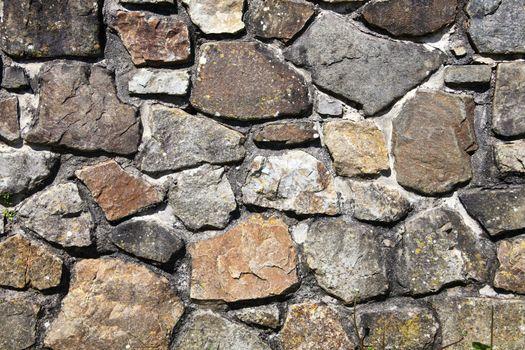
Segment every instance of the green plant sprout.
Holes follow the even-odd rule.
[[[12,194],[7,192],[6,193],[2,193],[0,196],[0,204],[1,204],[8,207],[12,205]],[[7,222],[12,222],[14,219],[16,215],[16,211],[8,209],[9,208],[4,208],[2,214],[3,219],[9,221]]]

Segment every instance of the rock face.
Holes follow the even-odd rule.
[[[507,143],[497,144],[494,147],[494,153],[496,164],[498,168],[502,174],[525,174],[525,141],[516,141]]]
[[[317,92],[316,97],[315,109],[318,114],[325,116],[333,116],[338,117],[343,115],[343,106],[342,102],[328,95],[323,93]]]
[[[511,63],[499,63],[496,75],[496,84],[493,103],[493,131],[499,135],[509,137],[525,135],[525,116],[523,112],[525,108],[525,63],[521,62],[515,62]]]
[[[6,96],[0,98],[0,140],[4,140],[8,142],[12,142],[16,141],[20,139],[20,133],[18,111],[18,100],[16,96]]]
[[[496,54],[525,53],[525,14],[522,10],[523,2],[520,0],[470,0],[466,8],[466,11],[470,18],[469,34],[479,53]]]
[[[396,275],[400,287],[413,294],[424,294],[438,291],[447,284],[458,282],[465,282],[469,279],[483,282],[488,279],[490,262],[494,257],[494,250],[489,241],[479,237],[465,224],[459,214],[448,209],[442,208],[435,208],[420,213],[404,223],[401,230],[402,238],[397,248]]]
[[[203,228],[224,228],[230,220],[230,215],[237,207],[235,197],[229,182],[225,175],[225,169],[215,166],[205,165],[199,168],[190,170],[179,173],[176,177],[176,183],[170,191],[169,196],[169,203],[172,208],[174,213],[189,229],[196,230]]]
[[[18,90],[23,89],[29,86],[29,81],[25,69],[19,66],[11,65],[13,66],[4,66],[1,85],[3,88],[11,90]]]
[[[189,60],[191,53],[191,45],[188,28],[184,22],[177,16],[162,16],[145,12],[133,11],[118,11],[112,19],[110,24],[118,33],[124,45],[130,54],[134,64],[138,66],[142,66],[146,65],[151,66],[170,65],[184,63]]]
[[[169,70],[162,70],[140,69],[133,74],[128,84],[129,93],[140,95],[141,94],[162,94],[180,96],[186,95],[188,91],[190,78],[189,71],[185,70],[177,70],[173,71]]]
[[[455,18],[457,7],[457,0],[433,0],[421,2],[416,0],[391,0],[389,1],[377,1],[369,3],[363,10],[362,14],[364,18],[368,23],[386,30],[392,34],[398,36],[406,35],[411,36],[416,36],[423,35],[434,32],[448,24],[452,23]]]
[[[48,241],[53,242],[65,247],[83,247],[91,245],[91,233],[94,228],[94,223],[85,203],[81,199],[76,185],[72,183],[64,183],[49,188],[33,196],[24,202],[19,211],[19,215],[22,221],[23,226],[39,235]]]
[[[75,172],[76,176],[87,186],[95,200],[103,210],[106,217],[110,221],[122,219],[137,212],[142,209],[158,203],[163,200],[163,195],[147,182],[130,174],[125,171],[115,161],[112,160],[96,164],[92,166],[85,167]]]
[[[356,122],[342,121],[331,121],[325,124],[323,128],[324,139],[323,140],[329,151],[333,159],[334,166],[337,174],[343,176],[370,175],[376,175],[389,169],[389,165],[388,154],[384,135],[372,121]]]
[[[182,336],[177,342],[175,348],[179,350],[225,349],[260,350],[271,350],[270,346],[263,342],[254,331],[230,321],[212,312],[198,311],[192,317],[190,322]]]
[[[439,92],[420,91],[411,99],[405,103],[399,115],[393,122],[393,150],[398,183],[407,188],[426,195],[434,195],[451,191],[454,187],[470,180],[472,175],[469,153],[477,149],[476,141],[473,127],[474,109],[474,102],[470,97]]]
[[[100,67],[78,62],[58,62],[44,65],[40,73],[40,101],[38,113],[38,117],[25,137],[26,141],[38,144],[58,146],[81,151],[102,151],[120,154],[130,154],[136,152],[140,138],[139,122],[134,108],[120,102],[116,94],[113,80],[108,71]]]
[[[308,91],[304,78],[298,72],[282,61],[267,47],[255,42],[224,42],[206,43],[201,46],[196,75],[190,101],[195,108],[203,112],[226,118],[245,120],[273,118],[279,116],[297,116],[307,111],[310,105]],[[237,84],[230,84],[233,80]]]
[[[151,221],[138,219],[124,222],[116,227],[110,236],[111,241],[121,249],[129,253],[138,257],[162,263],[167,263],[175,253],[179,252],[184,246],[184,242],[177,233],[177,232],[154,221]]]
[[[331,175],[322,162],[304,151],[289,151],[280,156],[256,156],[252,162],[242,191],[244,203],[287,211],[292,211],[298,214],[319,214],[336,215],[339,211],[338,200]]]
[[[446,84],[453,87],[458,86],[460,87],[465,86],[467,87],[472,86],[484,86],[490,84],[491,79],[492,75],[492,68],[487,65],[464,65],[462,66],[448,66],[445,71],[444,79]]]
[[[275,123],[262,125],[262,127],[255,131],[253,139],[256,143],[263,144],[267,144],[281,146],[296,146],[306,144],[319,139],[319,134],[313,122],[299,122],[295,123],[285,122],[279,122]]]
[[[479,221],[483,227],[487,230],[490,235],[495,236],[500,234],[525,228],[525,186],[515,186],[504,189],[475,189],[463,192],[459,197],[469,214]]]
[[[28,287],[43,290],[55,287],[59,285],[62,277],[62,260],[57,256],[42,246],[34,243],[18,234],[5,240],[0,243],[0,285],[20,289]]]
[[[27,349],[35,343],[36,339],[36,335],[37,315],[40,309],[38,305],[22,298],[16,298],[12,300],[0,299],[0,324],[5,326],[0,329],[0,348],[6,350],[16,350]]]
[[[234,312],[235,317],[247,324],[265,328],[277,329],[280,324],[280,311],[278,307],[274,304],[270,305],[266,305],[253,307],[249,308],[245,308]]]
[[[196,242],[189,249],[192,259],[191,298],[198,300],[221,300],[227,302],[264,298],[284,294],[298,283],[296,268],[297,260],[296,251],[288,232],[288,227],[281,219],[274,217],[266,219],[259,214],[255,214],[220,236]]]
[[[192,167],[203,163],[218,164],[230,163],[242,160],[245,155],[244,143],[245,139],[242,134],[210,119],[205,117],[191,115],[179,109],[157,105],[153,105],[144,111],[146,125],[151,131],[151,136],[146,136],[137,158],[140,169],[148,173],[155,173]]]
[[[9,55],[19,58],[32,57],[40,58],[66,56],[79,56],[84,57],[97,56],[103,51],[99,39],[99,10],[97,1],[70,0],[4,0],[1,6],[3,17],[0,24],[2,49]]]
[[[307,265],[313,272],[319,285],[328,293],[342,300],[349,305],[357,300],[365,300],[385,293],[390,286],[386,275],[386,270],[379,244],[379,240],[373,227],[360,223],[346,221],[340,218],[330,218],[315,221],[310,227],[304,247]]]
[[[314,4],[300,0],[255,0],[250,2],[250,9],[248,15],[248,20],[256,35],[260,37],[269,39],[272,38],[283,39],[285,42],[293,38],[304,26],[309,19],[314,13]]]
[[[355,348],[355,344],[348,337],[337,313],[328,306],[320,304],[308,304],[304,303],[290,306],[286,320],[279,336],[283,350],[311,350],[323,348],[328,349],[350,350]]]
[[[242,20],[244,1],[240,0],[181,0],[187,6],[189,15],[193,23],[195,23],[205,34],[236,33],[245,28]]]
[[[511,240],[506,240],[499,242],[497,252],[498,258],[500,265],[497,270],[494,281],[494,286],[506,290],[517,293],[525,294],[525,286],[523,282],[525,278],[525,236],[520,236]]]
[[[141,349],[146,344],[149,349],[159,350],[168,348],[171,332],[183,313],[183,306],[166,278],[155,274],[141,265],[108,258],[109,259],[83,260],[76,263],[73,270],[73,279],[68,293],[63,300],[60,312],[49,328],[44,345],[56,350],[77,348],[82,349],[109,349],[124,348],[127,344],[130,349]]]
[[[344,97],[362,106],[365,115],[373,115],[391,104],[419,83],[440,66],[443,60],[443,56],[438,50],[429,50],[418,44],[393,41],[381,38],[362,32],[352,21],[334,13],[322,13],[300,38],[290,47],[285,52],[285,56],[294,63],[305,67],[311,72],[314,83],[321,87]]]

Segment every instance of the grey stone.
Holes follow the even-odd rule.
[[[242,160],[245,156],[244,141],[244,136],[240,133],[208,118],[200,116],[193,116],[179,109],[157,105],[147,106],[143,113],[145,124],[151,131],[151,135],[145,136],[137,160],[139,166],[142,171],[149,173],[156,173],[171,170],[177,170],[205,163],[216,164],[230,163]]]
[[[4,350],[21,350],[26,349],[33,345],[36,340],[36,333],[37,317],[40,307],[34,303],[23,298],[16,298],[10,300],[4,299],[0,300],[0,326],[0,348]]]
[[[144,4],[174,4],[175,0],[121,0],[118,2],[125,4],[135,4],[139,5]]]
[[[180,96],[186,95],[188,91],[190,78],[189,71],[185,70],[164,70],[138,69],[131,77],[128,86],[130,93],[135,94],[162,94]]]
[[[525,174],[525,141],[521,140],[505,143],[499,143],[494,146],[494,151],[495,161],[498,168],[501,173],[505,175],[510,174]]]
[[[195,23],[205,34],[236,33],[244,28],[244,24],[242,20],[244,1],[242,0],[181,0],[188,8],[188,12],[193,23]]]
[[[327,116],[339,117],[343,115],[343,103],[340,101],[326,94],[320,92],[316,92],[316,98],[315,109],[320,115]]]
[[[3,72],[1,86],[6,89],[10,89],[14,90],[21,89],[25,88],[29,86],[29,81],[24,68],[17,66],[4,66]]]
[[[308,267],[312,270],[319,285],[328,293],[342,300],[347,304],[352,304],[356,299],[363,300],[385,294],[390,286],[386,273],[386,269],[380,248],[378,234],[372,226],[356,222],[347,221],[341,218],[324,218],[316,221],[310,226],[304,248]]]
[[[366,115],[372,115],[387,107],[421,82],[443,62],[444,56],[440,51],[426,48],[422,45],[407,42],[393,41],[365,33],[351,20],[335,13],[322,13],[298,40],[285,51],[285,57],[294,63],[311,71],[314,83],[325,89],[333,92],[361,105]]]
[[[8,142],[12,142],[16,141],[20,139],[19,115],[18,108],[18,98],[15,96],[3,95],[5,96],[0,96],[0,139],[6,140]]]
[[[261,327],[266,328],[277,329],[280,324],[280,311],[277,305],[271,304],[272,305],[267,305],[244,308],[239,310],[233,311],[233,315],[238,319],[243,322],[249,325]]]
[[[173,210],[175,215],[189,228],[193,230],[204,228],[224,228],[228,223],[230,219],[230,215],[237,207],[234,194],[225,173],[225,169],[216,166],[204,165],[196,169],[187,170],[177,174],[176,178],[176,183],[170,191],[169,196],[169,203]]]
[[[525,135],[525,62],[513,62],[509,63],[499,63],[496,74],[496,84],[493,103],[493,131],[497,134],[506,137],[511,137]]]
[[[486,85],[490,84],[492,73],[492,68],[488,65],[465,65],[461,66],[448,66],[445,71],[444,80],[447,85],[454,86],[473,86]]]

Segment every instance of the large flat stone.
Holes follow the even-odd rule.
[[[499,143],[494,146],[494,154],[496,165],[501,173],[505,175],[512,174],[516,174],[521,175],[525,174],[525,140],[521,140],[512,142],[504,143]]]
[[[525,285],[523,282],[525,279],[525,236],[519,236],[513,239],[500,241],[497,250],[498,260],[500,264],[496,272],[494,283],[495,287],[507,290],[516,293],[525,294]]]
[[[40,306],[24,298],[15,298],[10,300],[6,299],[0,300],[0,324],[4,326],[0,328],[0,348],[4,350],[21,350],[29,348],[35,343],[36,338],[37,315],[40,310]]]
[[[18,98],[15,96],[2,96],[0,99],[0,140],[4,140],[8,142],[13,142],[19,140],[20,138],[19,116],[18,109]]]
[[[245,28],[243,21],[242,22],[244,1],[242,0],[181,0],[187,6],[189,15],[192,22],[198,26],[205,34],[236,33]]]
[[[492,129],[497,134],[506,137],[512,137],[525,135],[525,62],[512,62],[510,63],[499,63],[496,73],[496,85],[494,95],[492,114]]]

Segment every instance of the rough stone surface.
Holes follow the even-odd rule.
[[[509,137],[525,135],[525,101],[525,62],[514,62],[510,63],[499,63],[496,74],[496,84],[493,103],[493,131],[499,135]]]
[[[181,0],[187,7],[191,19],[205,34],[236,33],[245,28],[245,26],[242,20],[244,1],[242,0]]]
[[[330,116],[339,117],[343,115],[343,106],[342,102],[338,100],[333,98],[326,94],[318,92],[316,95],[316,100],[315,109],[318,114],[325,116]]]
[[[0,242],[0,285],[20,289],[28,287],[43,290],[55,287],[59,285],[62,277],[62,260],[43,246],[34,243],[18,234]]]
[[[376,175],[383,171],[389,170],[389,164],[388,153],[384,135],[372,121],[355,122],[349,121],[331,121],[324,124],[323,128],[324,142],[328,149],[332,157],[336,173],[341,176]]]
[[[307,111],[310,105],[308,90],[303,76],[289,65],[281,61],[269,47],[255,42],[238,42],[224,41],[213,43],[206,43],[201,46],[196,75],[190,101],[195,108],[203,112],[226,118],[245,120],[274,118],[278,116],[298,116]],[[230,84],[233,80],[237,84]]]
[[[513,141],[515,142],[501,143],[494,145],[494,151],[495,161],[497,166],[499,170],[502,174],[525,174],[525,141]]]
[[[13,66],[5,66],[3,70],[1,86],[6,89],[17,90],[25,88],[29,86],[29,81],[25,71],[23,67],[11,65]]]
[[[233,312],[234,316],[241,321],[247,324],[265,328],[277,329],[280,324],[280,311],[278,307],[274,304],[270,305],[267,305],[245,308]]]
[[[237,207],[235,197],[230,184],[225,175],[225,169],[216,166],[204,165],[204,166],[179,173],[175,179],[176,183],[170,191],[169,196],[169,203],[172,208],[175,215],[190,229],[195,230],[203,228],[224,228],[230,220],[230,215]]]
[[[102,209],[107,219],[111,221],[122,219],[135,213],[144,208],[157,204],[163,199],[163,195],[150,184],[142,179],[136,177],[123,170],[117,162],[112,160],[85,167],[75,172],[76,176],[87,186],[93,197]]]
[[[193,116],[179,109],[166,107],[159,105],[154,105],[144,113],[146,126],[151,129],[151,136],[144,138],[137,160],[140,169],[149,173],[155,173],[192,167],[203,163],[218,164],[230,163],[242,160],[246,154],[243,146],[245,138],[242,134],[208,118],[200,116]]]
[[[483,282],[488,279],[490,267],[489,263],[494,257],[494,250],[489,241],[476,235],[464,222],[459,214],[449,209],[443,208],[433,208],[420,213],[405,222],[401,229],[402,239],[397,247],[396,276],[400,287],[413,294],[424,294],[438,291],[447,284],[459,282],[465,282],[469,279]]]
[[[407,188],[428,195],[434,195],[448,192],[458,185],[470,181],[472,174],[469,153],[477,149],[476,141],[473,127],[474,109],[474,101],[469,97],[462,95],[454,95],[441,92],[419,91],[414,97],[405,103],[399,115],[393,122],[393,151],[398,183]]]
[[[269,297],[284,294],[298,283],[296,267],[297,261],[296,251],[288,231],[288,227],[281,219],[274,217],[267,219],[258,214],[254,214],[222,235],[194,243],[189,249],[192,259],[191,298],[198,300],[221,300],[227,302],[231,302]]]
[[[118,11],[111,20],[110,24],[118,33],[121,38],[124,45],[128,51],[134,64],[138,66],[142,66],[146,65],[151,66],[170,65],[184,63],[189,60],[191,53],[191,44],[188,27],[178,16],[163,16],[150,13],[135,11]]]
[[[94,223],[85,203],[81,199],[77,186],[72,183],[64,183],[49,188],[33,196],[24,202],[18,213],[22,221],[23,226],[51,242],[57,243],[65,247],[83,247],[91,245],[91,233],[94,228]]]
[[[129,91],[133,94],[162,94],[180,96],[186,95],[188,91],[190,76],[188,70],[174,70],[176,71],[164,70],[139,69],[132,75],[128,84]]]
[[[309,143],[319,139],[319,133],[316,129],[314,122],[299,122],[295,123],[285,122],[276,122],[278,123],[265,124],[254,132],[253,140],[257,143],[284,146],[295,146]]]
[[[120,154],[130,154],[136,152],[140,138],[139,122],[134,108],[122,103],[117,96],[113,81],[110,72],[100,67],[78,62],[64,62],[45,64],[40,72],[40,101],[37,118],[31,128],[25,136],[25,140],[32,143],[57,146],[83,151],[103,151]]]
[[[248,21],[254,32],[257,36],[268,39],[273,38],[283,39],[285,42],[293,38],[299,32],[314,13],[314,4],[300,0],[255,0],[250,2],[250,9],[248,13]]]
[[[409,36],[416,36],[423,35],[434,32],[443,27],[453,22],[455,18],[457,7],[457,0],[429,0],[424,2],[415,0],[394,0],[384,1],[379,1],[371,2],[363,10],[362,14],[364,18],[368,23],[386,30],[392,34],[398,36],[408,35]]]
[[[364,300],[383,294],[388,290],[389,284],[377,234],[372,226],[354,222],[347,221],[341,218],[329,218],[315,221],[310,227],[304,247],[307,265],[313,272],[319,285],[328,293],[342,300],[349,305],[357,299]]]
[[[98,1],[70,0],[4,0],[1,5],[1,10],[3,17],[0,23],[1,41],[2,48],[8,55],[20,58],[30,57],[41,58],[67,56],[78,56],[82,57],[97,56],[102,52],[101,44],[99,35],[100,27],[98,15],[99,8]]]
[[[525,285],[523,282],[525,279],[525,236],[520,236],[510,240],[504,240],[498,243],[497,255],[500,265],[497,270],[494,281],[494,286],[506,290],[517,293],[525,294]]]
[[[73,279],[67,295],[63,300],[60,312],[51,325],[45,339],[45,345],[53,349],[115,349],[119,348],[142,349],[146,348],[154,350],[168,349],[171,333],[183,312],[183,305],[166,278],[158,275],[141,265],[110,258],[105,259],[88,259],[77,262],[73,269]]]
[[[121,249],[129,253],[138,257],[162,263],[167,263],[175,253],[179,252],[184,246],[184,242],[176,231],[157,222],[147,220],[139,219],[124,222],[116,227],[112,232],[110,236],[111,241]]]
[[[0,348],[6,350],[20,350],[27,349],[35,343],[36,339],[36,333],[37,317],[40,307],[28,300],[21,298],[16,298],[12,300],[0,299],[0,324],[4,326],[0,328]]]
[[[367,34],[363,32],[350,20],[340,15],[332,13],[322,13],[301,37],[296,40],[292,46],[285,50],[285,57],[298,65],[303,66],[311,72],[314,83],[362,106],[365,115],[372,115],[387,107],[423,80],[441,65],[444,57],[439,51],[426,49],[423,45],[406,42],[393,41]]]
[[[470,215],[480,222],[490,235],[495,236],[500,234],[525,228],[525,186],[515,186],[505,189],[474,189],[460,193],[459,197],[461,201]]]
[[[466,11],[470,18],[469,34],[479,53],[494,54],[525,53],[525,14],[522,0],[470,0],[466,8]]]
[[[20,134],[18,110],[18,100],[16,96],[5,96],[0,98],[0,140],[4,140],[8,142],[12,142],[16,141],[20,139]]]
[[[328,306],[320,304],[313,304],[304,303],[289,306],[288,314],[283,327],[279,335],[283,350],[314,350],[323,348],[328,349],[351,350],[355,348],[355,344],[351,341],[346,332],[337,313]]]
[[[448,66],[445,71],[444,79],[446,84],[452,86],[472,86],[487,85],[490,83],[492,75],[492,68],[487,65],[464,65],[460,66]]]
[[[139,5],[150,4],[174,4],[175,0],[121,0],[118,2],[125,4],[135,4]]]
[[[339,211],[338,197],[334,187],[333,178],[322,162],[306,152],[300,151],[289,151],[280,156],[256,156],[252,162],[242,191],[244,203],[287,211],[292,211],[298,214],[319,214],[336,215]]]

